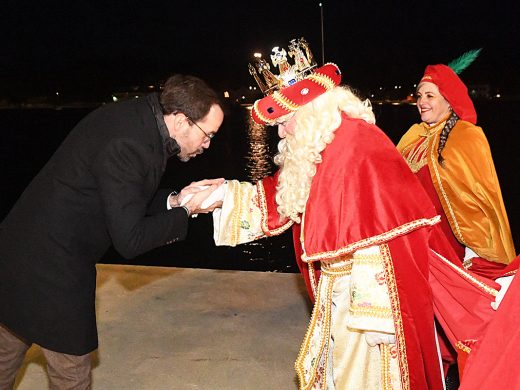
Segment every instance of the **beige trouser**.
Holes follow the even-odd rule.
[[[91,358],[90,353],[82,356],[78,356],[55,352],[42,348],[43,353],[47,362],[47,369],[49,377],[49,386],[51,390],[89,390],[91,387]],[[25,354],[31,345],[14,334],[0,324],[0,390],[12,390],[15,380],[16,374],[23,362]]]

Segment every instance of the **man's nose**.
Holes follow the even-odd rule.
[[[285,138],[286,135],[285,126],[281,125],[278,125],[278,134],[280,138]]]

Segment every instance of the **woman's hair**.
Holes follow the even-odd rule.
[[[342,120],[341,116],[342,112],[353,118],[359,118],[371,123],[375,123],[375,117],[369,100],[361,101],[348,87],[339,86],[321,95],[298,110],[295,115],[296,121],[294,135],[289,134],[278,143],[278,152],[274,159],[275,163],[281,167],[278,184],[276,199],[278,206],[278,212],[282,215],[300,223],[300,214],[304,212],[312,181],[317,169],[316,165],[321,162],[321,152],[334,140],[334,132],[340,125]]]
[[[438,155],[438,163],[444,168],[444,159],[441,153],[445,146],[448,137],[451,131],[455,125],[459,118],[457,114],[452,110],[451,114],[447,120],[446,123],[441,132],[437,151]]]

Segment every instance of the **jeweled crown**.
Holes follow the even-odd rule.
[[[273,48],[270,56],[273,67],[278,68],[280,74],[276,75],[271,71],[269,63],[264,59],[256,56],[254,64],[248,63],[250,73],[254,78],[262,92],[266,95],[270,95],[275,91],[285,87],[290,86],[303,79],[310,74],[317,65],[308,43],[303,37],[296,39],[292,39],[288,47],[288,51],[277,46]],[[289,63],[288,56],[294,59],[293,65]]]

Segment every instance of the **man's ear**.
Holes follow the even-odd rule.
[[[183,113],[170,114],[170,115],[169,121],[172,125],[170,130],[172,134],[170,135],[175,136],[181,133],[188,122],[186,117]]]

